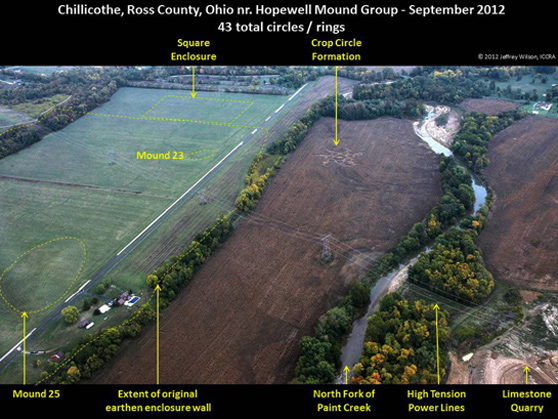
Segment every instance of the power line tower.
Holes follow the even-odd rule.
[[[203,189],[197,192],[197,193],[200,205],[206,205],[209,201],[208,193],[206,189]]]
[[[322,245],[322,249],[321,260],[326,263],[329,263],[333,261],[333,254],[331,253],[330,242],[331,234],[327,234],[326,236],[321,239]]]

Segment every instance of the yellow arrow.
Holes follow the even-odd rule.
[[[195,68],[196,67],[192,66],[192,88],[191,95],[194,100],[197,94],[195,91]]]
[[[338,67],[335,67],[335,137],[333,141],[335,146],[339,145],[340,140],[338,137]]]
[[[158,386],[160,383],[160,375],[159,371],[160,357],[160,332],[159,334],[160,326],[159,316],[160,308],[160,293],[161,289],[158,283],[155,289],[156,294],[157,292],[156,307],[156,314],[157,312],[156,321],[156,382]]]
[[[525,384],[528,384],[528,380],[530,371],[531,371],[529,367],[527,366],[526,365],[524,369],[525,375]]]
[[[350,372],[350,368],[349,370],[348,366],[345,366],[344,370],[343,370],[345,373],[345,384],[348,384],[348,375]]]
[[[439,307],[437,303],[434,307],[435,312],[436,316],[436,347],[437,347],[436,351],[437,361],[437,379],[439,385],[441,380],[440,377],[440,372],[439,351],[439,342],[438,321],[438,313]]]
[[[21,316],[23,320],[23,383],[25,386],[26,382],[26,319],[28,318],[28,314],[24,311]]]

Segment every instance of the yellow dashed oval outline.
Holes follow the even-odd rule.
[[[87,261],[87,249],[85,243],[79,238],[68,236],[63,236],[48,241],[35,246],[31,248],[19,256],[6,268],[5,268],[0,276],[0,296],[11,309],[19,313],[36,314],[47,310],[62,300],[70,291],[80,276]],[[22,310],[14,306],[2,292],[2,281],[4,277],[18,262],[21,259],[30,253],[42,247],[63,240],[70,240],[78,242],[82,246],[83,254],[83,259],[79,270],[66,290],[58,299],[43,307],[38,309],[26,311],[27,310]]]

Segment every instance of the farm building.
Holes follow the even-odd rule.
[[[126,291],[116,298],[115,297],[114,304],[118,307],[119,307],[126,304],[128,301],[132,299],[133,296],[134,295]]]
[[[110,310],[112,308],[110,307],[109,306],[105,304],[100,307],[99,306],[99,310],[100,314],[104,314]]]
[[[474,353],[470,352],[472,353],[469,353],[462,357],[462,360],[465,362],[467,362],[473,357]]]
[[[62,352],[60,351],[50,357],[47,361],[50,362],[54,363],[58,363],[62,361],[66,358],[65,354]]]
[[[90,323],[90,321],[86,319],[82,321],[78,324],[79,329],[80,328],[86,328]]]
[[[534,109],[539,109],[547,112],[551,109],[553,105],[552,103],[539,102],[534,104]]]

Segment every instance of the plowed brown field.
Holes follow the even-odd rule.
[[[490,162],[486,173],[489,183],[496,193],[496,203],[486,230],[480,236],[479,243],[488,267],[499,280],[511,281],[525,288],[538,288],[558,291],[558,260],[556,256],[558,249],[558,120],[533,116],[529,116],[496,135],[490,142],[489,153]]]
[[[161,383],[286,383],[292,379],[301,335],[311,334],[319,316],[343,298],[354,274],[363,271],[370,263],[397,243],[398,239],[436,203],[441,195],[437,156],[414,134],[410,121],[386,118],[370,121],[340,122],[340,146],[333,147],[333,119],[320,120],[273,180],[257,208],[200,270],[190,285],[161,316]],[[130,344],[95,380],[99,383],[153,383],[155,379],[155,332],[152,327]],[[322,249],[321,238],[331,233],[330,245],[335,257],[333,263],[325,264],[319,259]]]
[[[488,115],[496,115],[500,113],[515,109],[520,105],[519,103],[510,101],[494,99],[467,99],[458,105],[468,112],[475,112],[484,113]]]

